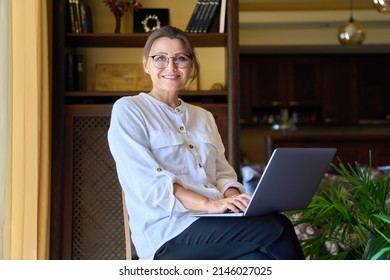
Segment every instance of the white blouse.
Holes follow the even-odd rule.
[[[113,106],[110,127],[108,133],[108,141],[111,152],[115,160],[119,181],[124,191],[133,241],[140,259],[153,259],[155,252],[166,242],[179,234],[198,218],[191,217],[191,212],[178,201],[173,194],[173,183],[177,182],[184,187],[213,199],[221,198],[226,190],[233,186],[238,188],[241,193],[245,192],[244,187],[237,180],[237,176],[234,170],[227,161],[224,154],[224,147],[213,116],[211,113],[200,107],[181,101],[181,105],[174,109],[145,93],[141,93],[136,96],[120,98]]]

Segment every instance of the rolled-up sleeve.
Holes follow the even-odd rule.
[[[216,168],[215,172],[216,180],[216,186],[223,195],[228,188],[233,187],[237,188],[240,193],[244,193],[246,192],[245,188],[242,184],[237,181],[237,174],[233,168],[226,159],[225,154],[225,149],[214,118],[210,113],[211,117],[209,122],[212,126],[212,133],[209,134],[212,135],[212,141],[217,149],[216,163],[215,164]]]

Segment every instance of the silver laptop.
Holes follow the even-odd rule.
[[[236,213],[204,214],[193,214],[194,216],[207,217],[226,216],[226,217],[249,216],[262,215],[271,213],[305,209],[307,207],[315,193],[326,171],[330,170],[330,165],[336,152],[336,148],[276,148],[273,152],[263,173],[254,192],[247,208],[244,212]]]

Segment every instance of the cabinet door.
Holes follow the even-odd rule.
[[[65,129],[66,136],[65,149],[64,198],[64,208],[63,255],[63,259],[87,260],[110,259],[118,260],[126,258],[125,239],[121,190],[117,177],[115,164],[108,147],[107,135],[110,119],[111,105],[68,105],[65,109],[66,118]]]
[[[251,55],[241,55],[240,58],[240,84],[239,82],[240,88],[240,119],[241,123],[250,123],[252,116],[252,105],[251,96],[254,91],[254,78],[256,75],[254,72],[254,66],[253,59]]]
[[[286,79],[283,73],[283,68],[285,64],[279,57],[275,56],[261,56],[253,58],[253,73],[252,77],[253,85],[253,90],[251,93],[251,100],[252,106],[258,107],[262,107],[285,106],[286,92]]]
[[[241,60],[242,65],[241,78],[242,82],[246,84],[242,86],[244,98],[250,97],[250,105],[254,107],[281,107],[304,106],[320,106],[321,98],[321,60],[319,57],[305,56],[300,56],[258,55],[260,56],[253,55],[245,57]]]
[[[390,120],[390,102],[389,79],[389,75],[390,55],[372,55],[368,56],[360,56],[356,63],[357,77],[356,81],[357,85],[358,109],[358,117],[360,121],[370,120],[373,121],[381,121]]]
[[[288,63],[287,76],[287,97],[285,102],[287,106],[320,106],[321,88],[321,58],[314,56],[299,56],[288,58]]]
[[[324,123],[333,123],[348,124],[357,122],[356,109],[356,100],[353,93],[354,88],[353,84],[354,78],[353,66],[351,63],[353,58],[351,56],[339,55],[334,56],[325,56],[323,62],[323,74],[324,80],[322,92],[323,99],[322,114],[322,119]]]

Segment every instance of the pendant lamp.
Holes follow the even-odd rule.
[[[372,0],[373,7],[377,10],[382,13],[390,13],[390,0]]]
[[[353,2],[354,1],[350,0],[350,19],[347,21],[341,24],[338,31],[338,39],[341,44],[342,45],[346,47],[351,47],[358,46],[362,44],[365,38],[365,27],[359,22],[354,19],[352,14],[353,12]]]

